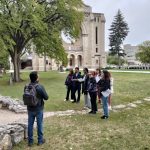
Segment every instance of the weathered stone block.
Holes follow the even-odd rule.
[[[0,150],[12,150],[12,147],[11,136],[7,134],[5,134],[1,142],[0,143]]]
[[[11,133],[10,135],[11,135],[12,142],[13,144],[17,144],[23,140],[24,138],[24,128],[20,126],[19,126],[15,128],[14,129]]]

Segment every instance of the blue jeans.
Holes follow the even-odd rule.
[[[108,97],[106,97],[102,96],[102,100],[103,106],[104,116],[109,116],[108,103]]]
[[[41,111],[37,111],[31,112],[33,111],[28,111],[28,143],[32,144],[33,142],[33,127],[35,119],[36,117],[37,123],[37,129],[38,139],[38,143],[42,143],[43,141],[43,110],[39,110]]]

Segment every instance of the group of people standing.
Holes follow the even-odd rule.
[[[84,68],[83,71],[84,74],[82,76],[81,73],[78,67],[75,68],[75,74],[72,68],[70,71],[65,81],[65,84],[67,88],[67,92],[65,101],[69,101],[69,96],[71,92],[71,99],[72,103],[79,103],[80,101],[80,97],[81,91],[82,89],[82,94],[84,94],[84,108],[87,109],[85,108],[91,109],[90,114],[96,114],[98,110],[97,107],[97,97],[99,103],[102,103],[104,115],[100,117],[103,119],[107,119],[109,116],[109,111],[111,108],[111,93],[113,93],[113,78],[111,78],[110,72],[109,72],[106,70],[101,71],[101,69],[96,69],[96,71],[91,71],[89,72],[88,68]],[[77,99],[76,96],[76,92],[77,94]]]

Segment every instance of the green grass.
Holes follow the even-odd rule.
[[[130,73],[113,73],[114,81],[114,89],[113,100],[112,100],[114,105],[121,104],[125,104],[133,101],[142,99],[148,96],[150,96],[150,92],[149,87],[150,85],[148,81],[150,80],[150,74],[131,73]]]
[[[66,88],[64,84],[65,79],[67,75],[67,74],[60,73],[53,71],[49,72],[39,72],[39,74],[40,84],[44,85],[45,88],[49,96],[49,100],[45,102],[45,110],[50,111],[67,110],[71,108],[76,110],[77,109],[81,109],[82,106],[76,105],[72,105],[72,103],[64,103],[65,96],[66,92]],[[26,83],[27,84],[29,81],[29,73],[25,72],[27,73],[21,73],[21,77],[23,80],[23,82],[19,83],[14,83],[14,84],[10,86],[8,80],[9,82],[9,76],[7,75],[2,78],[0,78],[0,94],[7,96],[12,96],[10,97],[22,99],[23,90]]]
[[[51,117],[46,119],[44,123],[44,135],[47,141],[44,145],[40,146],[41,147],[36,146],[37,140],[36,130],[35,133],[35,143],[31,150],[42,150],[40,149],[48,150],[148,150],[150,146],[150,129],[149,131],[150,123],[150,115],[149,103],[145,102],[136,108],[130,110],[126,110],[119,112],[114,113],[110,112],[110,118],[107,120],[101,120],[100,117],[102,115],[99,111],[97,115],[80,115],[57,117]],[[125,104],[134,101],[142,99],[146,97],[150,96],[149,84],[150,74],[124,73],[112,73],[114,80],[114,92],[112,101],[113,105],[121,104]],[[46,103],[46,111],[54,111],[72,109],[81,110],[83,107],[83,95],[80,104],[73,104],[70,102],[64,102],[63,100],[65,97],[66,90],[64,85],[64,81],[67,74],[62,74],[55,72],[48,72],[44,73],[40,72],[40,81],[45,87],[49,95],[49,99]],[[22,96],[24,84],[28,83],[28,73],[22,73],[21,76],[24,81],[20,83],[17,83],[11,86],[8,85],[8,75],[0,79],[0,93],[3,95],[9,95],[16,98],[21,98]],[[14,150],[23,150],[30,149],[27,146],[27,141],[24,141],[14,147]]]
[[[45,137],[48,141],[40,147],[36,146],[37,140],[36,131],[35,134],[35,143],[31,150],[42,150],[40,149],[49,150],[106,150],[148,150],[150,147],[150,132],[149,128],[150,124],[150,118],[149,114],[150,114],[149,104],[145,103],[137,108],[129,110],[125,110],[121,112],[111,113],[111,117],[107,120],[101,120],[100,117],[101,114],[93,115],[84,115],[60,117],[53,117],[46,119],[45,124]],[[14,150],[23,150],[27,149],[27,142],[25,141],[15,147]]]
[[[145,98],[146,97],[150,95],[150,93],[149,86],[150,86],[149,82],[150,78],[150,74],[129,73],[112,73],[112,75],[114,79],[114,91],[112,103],[114,105],[126,103]],[[83,105],[83,96],[81,96],[81,104],[77,105],[73,104],[70,102],[66,102],[66,103],[63,101],[65,97],[66,91],[66,89],[64,83],[67,73],[59,73],[55,71],[50,71],[52,72],[40,72],[40,83],[45,86],[45,90],[46,89],[49,96],[49,100],[46,102],[45,109],[47,111],[53,111],[64,110],[73,109],[78,110],[82,109]],[[22,97],[24,85],[28,83],[29,81],[28,77],[29,73],[22,73],[21,76],[24,81],[20,83],[14,83],[16,84],[10,86],[8,83],[9,79],[9,76],[7,75],[2,78],[0,78],[0,94],[8,96],[12,96],[13,98],[17,98],[21,99]]]

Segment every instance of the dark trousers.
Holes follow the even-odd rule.
[[[80,94],[81,88],[79,87],[74,87],[73,92],[73,96],[74,102],[79,102],[80,100]],[[78,94],[77,99],[76,96],[76,91]]]
[[[70,91],[71,93],[71,99],[75,99],[73,97],[73,91],[71,86],[67,86],[67,89],[66,100],[69,100]]]
[[[97,105],[96,100],[97,96],[97,92],[89,92],[91,100],[91,107],[93,112],[96,112],[97,110]]]

